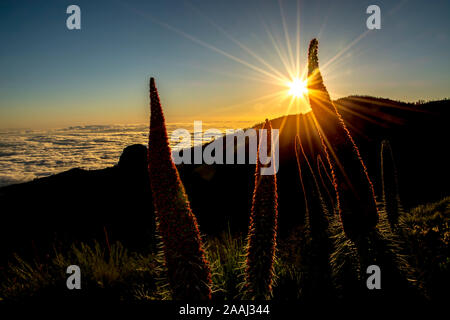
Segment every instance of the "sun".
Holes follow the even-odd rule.
[[[289,88],[288,94],[293,96],[296,97],[300,97],[306,94],[308,90],[307,87],[307,82],[306,80],[302,80],[298,78],[294,78],[292,81],[287,83],[287,84]]]

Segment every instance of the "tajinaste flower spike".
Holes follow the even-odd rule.
[[[381,166],[382,188],[382,194],[385,212],[389,221],[390,226],[395,228],[398,222],[401,205],[399,194],[398,185],[398,178],[397,171],[393,155],[392,149],[388,140],[383,140],[381,146]]]
[[[263,166],[260,162],[260,154],[263,144],[266,144],[268,154],[272,155],[273,142],[272,139],[272,130],[270,122],[266,119],[265,125],[263,127],[266,131],[267,135],[261,134],[260,138],[255,175],[255,185],[250,220],[248,238],[246,266],[246,277],[245,282],[247,298],[254,299],[266,299],[270,298],[272,290],[272,284],[274,276],[274,266],[276,250],[278,209],[277,194],[277,183],[275,169],[273,175],[261,175],[261,169]]]
[[[317,158],[317,169],[319,174],[319,178],[323,189],[325,192],[327,206],[329,213],[334,215],[335,213],[335,200],[333,196],[334,196],[335,192],[334,193],[333,181],[331,176],[329,173],[327,168],[320,155],[318,155]]]
[[[378,214],[376,206],[374,189],[359,151],[339,112],[331,100],[322,78],[319,68],[318,55],[318,39],[313,39],[310,43],[308,55],[308,92],[311,108],[314,115],[317,128],[321,137],[323,146],[327,154],[328,161],[332,170],[332,175],[336,193],[336,200],[344,230],[348,237],[354,239],[362,237],[375,228],[378,221]]]
[[[162,239],[165,259],[168,272],[168,277],[172,292],[173,299],[207,300],[211,298],[211,275],[209,265],[205,257],[201,238],[196,218],[191,210],[189,202],[176,167],[171,158],[171,150],[169,144],[164,117],[154,78],[150,78],[150,90],[151,112],[148,155],[149,161],[149,171],[153,201],[158,222],[158,231]]]
[[[319,185],[318,181],[311,165],[306,155],[299,135],[296,135],[295,140],[295,146],[297,165],[299,173],[299,177],[302,185],[302,190],[304,195],[305,207],[306,211],[305,220],[307,226],[313,238],[320,238],[327,228],[326,217],[328,214],[328,209],[325,204]]]

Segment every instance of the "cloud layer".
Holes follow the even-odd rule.
[[[6,185],[28,181],[58,173],[77,167],[85,169],[100,169],[117,164],[119,157],[126,146],[134,144],[148,144],[148,125],[91,125],[89,126],[76,126],[51,130],[18,130],[0,131],[0,187]],[[203,131],[213,127],[221,130],[244,127],[248,127],[250,123],[215,122],[207,124],[203,123]],[[181,128],[187,129],[192,133],[194,123],[174,123],[167,126],[169,138],[173,130]]]

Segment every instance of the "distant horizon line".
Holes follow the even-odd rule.
[[[148,127],[150,123],[144,122],[115,123],[111,122],[112,123],[95,123],[71,124],[60,126],[44,126],[22,127],[0,127],[0,134],[4,132],[1,131],[27,131],[50,130],[60,130],[82,128],[105,127],[117,127],[136,126],[134,127],[144,126]],[[171,121],[165,122],[170,125],[183,124],[192,124],[196,121],[201,121],[206,124],[217,123],[254,123],[256,124],[263,120],[265,119],[259,120],[201,120],[197,120],[175,121]]]
[[[149,125],[149,121],[144,121],[140,122],[91,122],[76,122],[72,124],[60,125],[44,125],[20,126],[4,127],[0,126],[0,133],[4,133],[1,131],[16,131],[50,130],[66,129],[71,127],[108,126],[133,126],[131,125],[140,126]],[[246,123],[254,122],[255,125],[264,122],[265,118],[277,119],[278,118],[290,115],[310,113],[311,109],[305,112],[292,113],[281,115],[274,115],[247,120],[222,119],[218,120],[211,118],[206,120],[193,117],[189,117],[189,120],[181,121],[165,121],[169,124],[183,124],[190,123],[197,120],[200,120],[206,123],[233,122],[237,123],[241,122]],[[411,100],[409,101],[365,94],[353,94],[333,99],[331,101],[337,101],[343,99],[354,97],[362,97],[379,99],[408,104],[425,103],[450,100],[450,96],[446,97],[431,99],[423,99]]]

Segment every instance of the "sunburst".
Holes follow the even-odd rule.
[[[308,91],[307,86],[307,81],[299,78],[294,78],[293,80],[287,83],[287,85],[289,88],[288,94],[297,98],[307,94]]]

